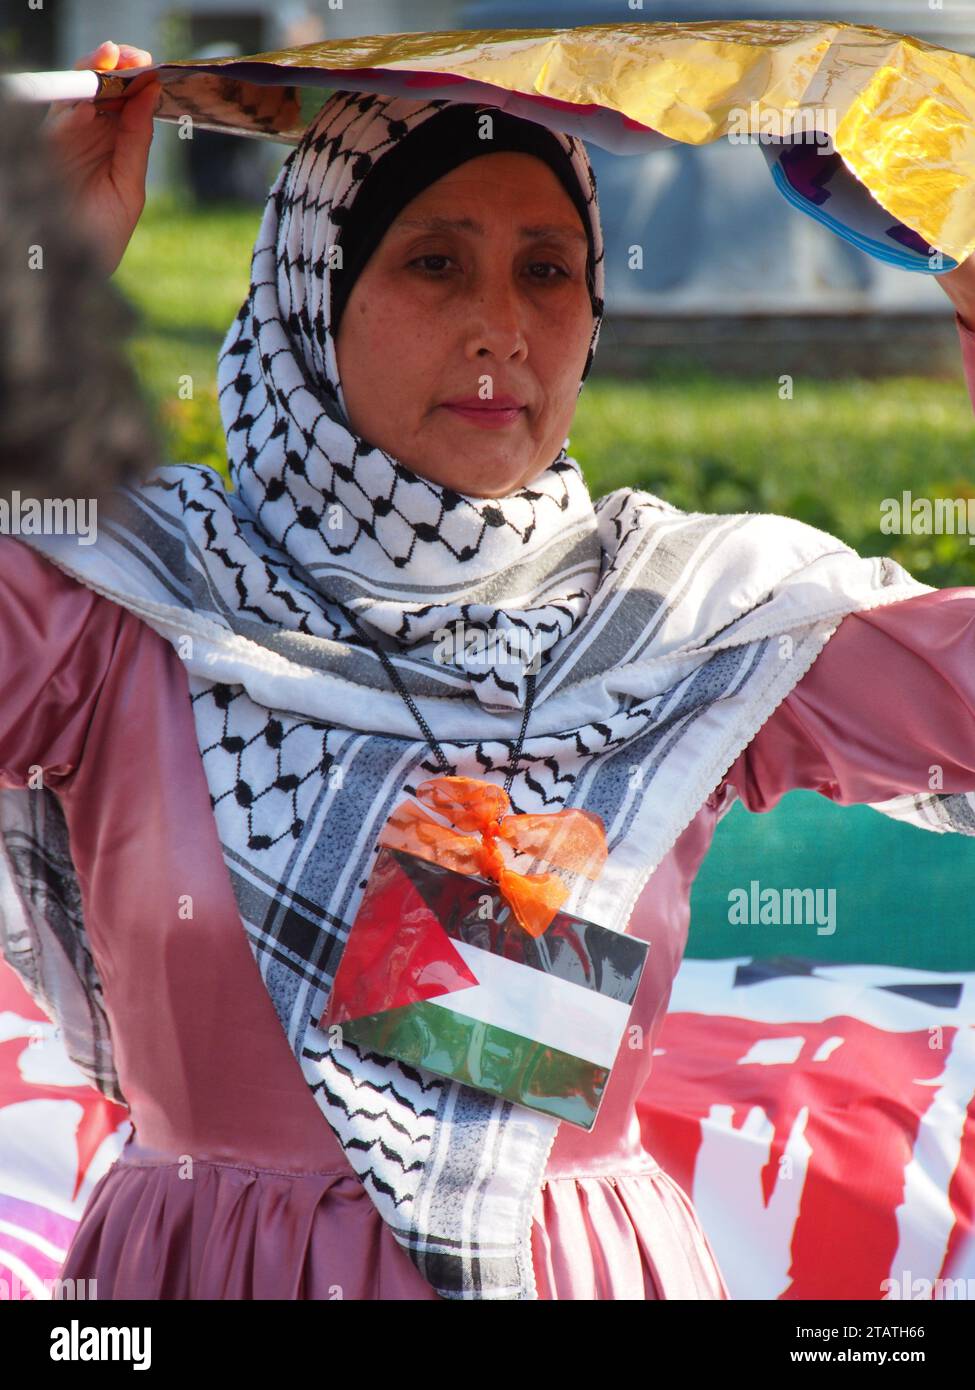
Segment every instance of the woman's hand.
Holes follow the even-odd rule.
[[[116,270],[144,207],[146,170],[153,131],[153,114],[161,93],[161,85],[153,73],[131,82],[124,97],[96,102],[55,103],[41,127],[47,131],[82,224],[89,230],[108,275]],[[106,41],[77,61],[73,67],[105,71],[146,66],[153,62],[148,50]]]
[[[954,270],[937,275],[938,282],[953,304],[966,327],[975,332],[975,254],[971,255]]]

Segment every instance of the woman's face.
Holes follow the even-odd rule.
[[[525,153],[504,152],[475,158],[453,169],[408,203],[392,223],[353,286],[341,321],[336,347],[340,379],[352,429],[423,476],[471,496],[502,497],[527,485],[556,458],[570,427],[594,325],[585,276],[587,239],[578,213],[553,171],[543,161]],[[446,404],[467,398],[477,407],[466,412]],[[504,398],[513,398],[516,408],[498,409]]]

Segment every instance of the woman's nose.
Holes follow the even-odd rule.
[[[469,351],[471,355],[479,355],[487,351],[500,360],[507,360],[515,356],[523,356],[528,351],[525,320],[526,306],[518,286],[512,283],[509,275],[482,279],[472,297]]]

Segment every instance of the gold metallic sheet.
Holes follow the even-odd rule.
[[[828,125],[833,144],[850,172],[888,212],[951,257],[962,261],[975,250],[975,58],[872,26],[808,21],[731,21],[727,22],[614,24],[561,29],[490,30],[384,35],[347,39],[234,58],[153,65],[167,92],[157,117],[174,122],[189,113],[199,126],[295,143],[329,92],[337,88],[485,101],[487,89],[520,95],[537,105],[539,121],[558,127],[560,110],[583,119],[582,137],[607,147],[605,113],[615,113],[619,129],[635,138],[634,150],[672,141],[701,145],[730,134]]]

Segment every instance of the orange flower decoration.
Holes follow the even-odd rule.
[[[603,820],[598,815],[573,808],[550,813],[512,813],[509,796],[502,788],[480,779],[440,775],[417,786],[416,797],[450,822],[446,825],[414,802],[405,802],[394,810],[379,836],[379,844],[407,852],[456,872],[483,876],[496,882],[522,928],[535,938],[543,934],[571,892],[558,873],[523,874],[510,869],[505,861],[501,841],[516,852],[530,854],[556,870],[566,870],[594,879],[600,874],[608,853]]]

